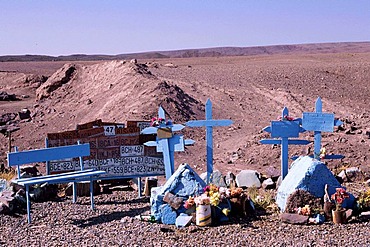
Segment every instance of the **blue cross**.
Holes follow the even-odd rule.
[[[282,121],[272,121],[270,126],[264,128],[263,130],[269,133],[271,133],[271,137],[276,138],[281,138],[279,139],[266,139],[260,140],[260,144],[270,144],[281,145],[281,175],[283,179],[284,179],[288,172],[288,145],[306,145],[311,142],[306,140],[292,139],[288,139],[291,137],[299,137],[299,133],[306,131],[300,126],[302,121],[300,118],[292,120],[290,120],[288,108],[284,107],[282,113]]]
[[[143,144],[149,146],[156,146],[158,152],[163,152],[163,158],[165,167],[166,181],[170,178],[174,172],[174,152],[179,151],[184,151],[184,145],[191,145],[196,142],[192,140],[184,140],[183,135],[173,135],[172,132],[175,131],[179,131],[186,127],[180,124],[164,123],[160,123],[159,126],[153,127],[148,127],[142,130],[140,134],[156,134],[162,130],[170,130],[171,134],[171,137],[166,137],[162,138],[157,135],[156,141],[149,141]],[[165,113],[162,107],[160,107],[158,113],[158,117],[164,119],[165,123]]]
[[[213,127],[222,126],[228,126],[232,124],[234,122],[231,120],[213,120],[212,117],[212,103],[210,99],[208,99],[205,106],[205,110],[206,120],[195,120],[189,121],[185,123],[188,127],[206,127],[206,136],[207,158],[207,183],[211,182],[210,181],[211,174],[213,173]]]
[[[306,130],[310,131],[314,131],[314,158],[320,160],[321,144],[321,138],[322,140],[321,131],[329,132],[333,132],[334,126],[338,126],[344,123],[343,122],[335,119],[333,113],[322,113],[322,101],[320,97],[318,97],[315,104],[315,112],[304,112],[303,114],[302,127]],[[326,155],[322,158],[327,159],[340,159],[345,157],[342,155]]]

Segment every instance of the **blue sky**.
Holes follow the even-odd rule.
[[[370,0],[334,0],[330,1],[322,0],[229,0],[225,1],[213,0],[134,0],[102,0],[98,1],[76,0],[0,0],[0,55],[36,54],[41,55],[98,54],[118,54],[140,52],[230,46],[244,47],[283,44],[317,43],[359,41],[370,41]]]

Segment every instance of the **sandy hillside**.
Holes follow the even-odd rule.
[[[332,112],[345,123],[343,128],[323,135],[323,143],[329,153],[342,154],[346,156],[342,161],[329,161],[329,166],[360,166],[367,170],[370,165],[370,136],[369,111],[370,53],[340,53],[333,54],[249,56],[229,57],[140,60],[136,63],[122,60],[99,62],[79,62],[62,64],[52,62],[0,63],[0,90],[15,94],[23,100],[11,102],[0,102],[3,113],[16,112],[25,107],[29,108],[33,117],[32,121],[19,123],[21,129],[13,134],[14,144],[23,149],[42,147],[46,133],[74,129],[77,124],[101,118],[105,121],[123,122],[127,120],[148,119],[156,115],[159,104],[164,107],[169,117],[177,123],[183,123],[189,119],[204,119],[204,104],[208,97],[212,100],[214,119],[232,119],[235,123],[230,127],[214,129],[214,156],[216,169],[236,172],[242,169],[257,169],[264,173],[272,173],[280,170],[280,148],[259,144],[259,140],[269,137],[261,129],[280,116],[283,107],[287,105],[291,116],[301,117],[303,111],[313,111],[316,98],[320,96],[323,101],[323,112]],[[176,163],[187,162],[201,171],[205,171],[205,130],[186,128],[184,135],[197,141],[194,147],[189,147],[185,153],[177,154]],[[298,146],[290,148],[290,155],[307,153],[307,147]],[[7,139],[1,135],[1,158],[4,160],[7,149]],[[313,133],[304,133],[299,138],[313,140]],[[42,74],[49,79],[42,83]],[[27,94],[30,98],[21,98]],[[37,78],[32,80],[26,78]]]

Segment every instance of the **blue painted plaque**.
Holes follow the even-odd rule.
[[[272,138],[287,137],[299,137],[300,129],[300,127],[298,123],[294,121],[272,121],[271,124],[271,136]]]
[[[307,130],[310,131],[316,131],[333,132],[334,130],[334,114],[330,113],[310,112],[304,112],[303,114],[302,127]]]

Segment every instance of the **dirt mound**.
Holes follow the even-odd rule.
[[[131,119],[149,119],[157,114],[158,107],[161,105],[165,108],[169,118],[175,121],[185,121],[195,117],[194,114],[202,114],[204,107],[200,102],[189,95],[177,85],[168,81],[164,81],[153,75],[146,64],[137,63],[136,59],[131,61],[113,61],[105,62],[88,66],[84,66],[73,64],[67,64],[52,75],[41,87],[37,89],[37,98],[41,100],[40,108],[44,112],[62,112],[64,118],[69,114],[70,124],[74,124],[91,121],[98,118],[104,119],[108,121],[123,121]],[[58,114],[52,114],[46,117],[50,120],[58,118]],[[64,109],[74,109],[73,112],[68,112]]]
[[[37,89],[36,94],[37,99],[41,100],[41,99],[49,97],[51,93],[59,88],[64,84],[69,82],[73,77],[75,74],[76,69],[77,66],[73,64],[66,64],[60,69],[56,72],[43,84]]]

